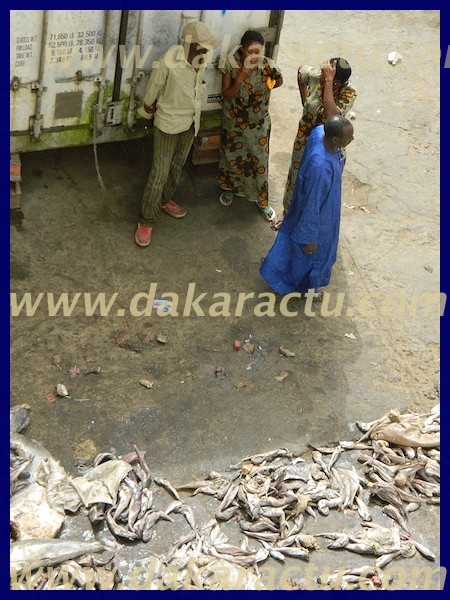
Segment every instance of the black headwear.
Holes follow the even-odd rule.
[[[336,62],[336,70],[335,79],[339,81],[339,82],[343,84],[347,82],[350,77],[352,72],[351,68],[349,64],[346,59],[340,58],[333,58],[329,60],[332,65],[335,60]]]

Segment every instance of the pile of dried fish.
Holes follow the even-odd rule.
[[[213,590],[242,589],[247,590],[264,589],[257,565],[268,557],[268,551],[263,548],[252,549],[245,538],[240,547],[229,543],[228,537],[222,532],[216,520],[212,519],[202,526],[194,530],[190,534],[178,541],[166,555],[158,559],[158,563],[150,589],[161,590],[169,589],[176,590],[197,590],[202,589]]]
[[[115,537],[126,539],[130,541],[141,540],[147,543],[151,538],[156,524],[160,519],[172,522],[171,512],[183,514],[190,526],[195,529],[194,516],[192,510],[186,503],[182,501],[176,489],[165,479],[152,476],[148,465],[145,459],[145,453],[134,447],[135,452],[122,456],[120,460],[130,464],[130,469],[122,480],[118,489],[117,500],[112,506],[105,503],[96,503],[90,509],[88,515],[91,522],[95,524],[105,519],[111,532]],[[151,487],[152,480],[167,491],[174,499],[165,510],[157,510],[153,502],[154,493]],[[108,454],[100,454],[94,461],[93,468],[110,460],[117,460],[115,456]],[[88,470],[84,477],[88,474],[92,475],[92,470]]]
[[[314,448],[309,460],[285,449],[246,457],[223,474],[213,471],[203,480],[195,480],[177,488],[212,495],[221,501],[214,514],[217,520],[226,521],[236,519],[242,532],[247,536],[259,540],[270,556],[282,561],[288,556],[309,560],[311,550],[319,548],[317,537],[331,538],[330,549],[343,549],[376,557],[376,566],[381,568],[397,557],[410,557],[418,551],[428,560],[435,560],[434,553],[412,538],[407,525],[407,513],[417,509],[424,503],[437,504],[440,496],[439,449],[440,414],[438,405],[428,414],[402,414],[393,410],[377,421],[357,424],[364,434],[358,441],[342,441],[334,447]],[[305,517],[327,516],[331,508],[351,513],[357,511],[364,527],[359,534],[334,533],[312,536],[304,533]],[[372,523],[370,503],[375,499],[384,504],[382,511],[396,523],[391,529]],[[364,466],[358,473],[354,465],[336,466],[343,454],[362,451],[357,460]]]
[[[106,548],[97,542],[56,539],[67,514],[85,510],[94,529],[104,522],[118,541],[149,541],[159,520],[174,522],[173,514],[182,514],[192,530],[163,556],[151,556],[156,562],[149,589],[264,589],[258,565],[270,557],[283,562],[290,556],[308,561],[315,550],[320,550],[320,540],[326,540],[327,548],[371,556],[375,564],[336,572],[317,581],[325,586],[342,589],[385,589],[384,567],[394,559],[413,557],[417,552],[430,560],[435,560],[434,554],[411,536],[408,525],[408,514],[426,504],[438,504],[440,498],[439,405],[426,414],[402,414],[393,410],[372,423],[356,423],[363,434],[357,441],[343,441],[331,447],[313,447],[309,454],[282,449],[248,456],[224,472],[212,471],[204,478],[175,487],[168,480],[152,475],[143,453],[134,445],[134,452],[118,457],[108,453],[99,454],[90,466],[80,467],[81,477],[70,477],[39,443],[19,433],[29,423],[30,408],[24,405],[11,410],[11,552],[12,586],[16,589],[118,589],[121,579],[113,551],[96,556]],[[332,509],[359,516],[359,526],[351,531],[307,533],[309,522],[328,515]],[[213,518],[202,525],[196,524],[192,509],[180,496],[181,489],[211,495],[219,501]],[[218,523],[235,520],[241,533],[240,545],[231,544]],[[157,508],[154,502],[155,490],[154,484],[165,490],[173,500],[164,508]],[[393,521],[392,528],[374,522],[372,506],[382,505],[382,512]],[[301,588],[301,582],[291,586]]]

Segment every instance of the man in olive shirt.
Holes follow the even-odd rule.
[[[186,211],[172,200],[172,195],[181,178],[182,170],[199,129],[206,63],[204,55],[211,49],[216,47],[221,43],[201,21],[187,24],[183,31],[184,45],[173,45],[154,65],[144,99],[144,108],[149,116],[154,113],[154,134],[152,167],[144,193],[134,241],[142,248],[150,244],[153,227],[161,208],[168,214],[176,218],[185,217]]]

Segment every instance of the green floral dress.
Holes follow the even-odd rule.
[[[261,66],[253,70],[249,77],[243,81],[237,95],[230,100],[222,99],[222,111],[221,146],[218,178],[220,187],[224,190],[256,202],[262,208],[267,208],[269,203],[268,194],[269,146],[271,122],[268,110],[271,89],[267,87],[266,83],[275,64],[271,59],[264,57]],[[234,82],[239,71],[240,51],[227,57],[222,73],[230,75]]]
[[[325,122],[323,99],[324,86],[320,81],[321,70],[307,65],[298,70],[298,82],[307,85],[307,91],[302,116],[300,120],[296,137],[294,143],[290,169],[288,175],[283,202],[283,206],[285,211],[289,208],[295,186],[298,171],[305,146],[312,128]],[[339,91],[334,93],[334,101],[343,116],[351,109],[357,96],[355,88],[351,84],[347,82]]]

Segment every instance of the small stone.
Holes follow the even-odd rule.
[[[139,384],[148,389],[154,389],[154,383],[148,380],[144,379],[140,379],[139,382]]]
[[[243,345],[243,348],[247,353],[252,354],[254,353],[254,344],[247,342]]]
[[[247,382],[243,381],[237,381],[234,385],[235,389],[240,389],[246,387],[247,387]]]
[[[56,394],[61,397],[69,397],[69,394],[67,389],[65,385],[60,383],[59,382],[56,386]]]
[[[284,380],[289,374],[288,372],[283,370],[283,371],[280,372],[279,375],[276,376],[275,379],[280,382]]]
[[[220,379],[225,378],[227,375],[224,368],[221,366],[217,366],[215,370],[215,376]]]
[[[158,335],[156,338],[156,339],[159,343],[166,344],[168,341],[168,337],[164,335]]]
[[[401,54],[396,51],[392,51],[388,56],[387,59],[389,63],[395,66],[397,63],[398,62],[403,58]]]
[[[284,357],[295,357],[295,353],[287,349],[280,346],[279,351]]]
[[[120,346],[123,344],[127,343],[131,338],[131,334],[125,331],[121,331],[116,335],[115,339],[116,343]]]

